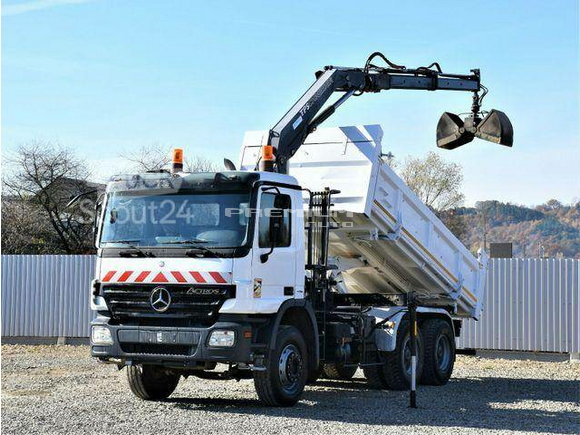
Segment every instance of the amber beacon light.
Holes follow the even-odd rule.
[[[274,172],[274,163],[275,159],[274,154],[274,147],[270,145],[264,145],[262,148],[262,154],[260,162],[260,171]]]
[[[183,170],[183,150],[180,148],[176,148],[173,150],[172,159],[172,171],[173,173],[180,172]]]

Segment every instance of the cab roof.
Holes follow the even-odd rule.
[[[111,177],[107,187],[107,192],[120,191],[161,190],[185,190],[198,189],[223,190],[238,189],[251,185],[256,181],[261,180],[269,182],[298,185],[297,180],[293,177],[288,175],[268,172],[230,171],[187,173],[182,172],[172,173],[164,171],[135,174],[124,174]]]

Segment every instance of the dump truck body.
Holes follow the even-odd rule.
[[[339,292],[398,294],[413,292],[433,306],[449,309],[456,317],[479,318],[485,284],[486,264],[485,252],[476,258],[394,172],[381,156],[382,128],[377,125],[318,129],[312,133],[290,161],[289,173],[295,177],[302,188],[319,191],[327,187],[339,190],[333,197],[334,208],[332,218],[337,225],[329,236],[329,261],[337,267],[333,274],[337,282],[336,287]],[[245,136],[241,156],[241,169],[252,170],[258,158],[261,146],[265,144],[268,132],[248,132]]]

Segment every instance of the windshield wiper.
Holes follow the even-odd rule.
[[[130,246],[129,249],[120,251],[118,256],[134,256],[132,255],[143,257],[154,257],[154,255],[150,252],[143,251],[143,250],[139,248],[134,246]]]
[[[132,244],[135,242],[139,242],[139,239],[135,239],[133,240],[115,240],[103,242],[104,243],[111,243],[122,244],[127,245],[129,249],[120,251],[118,256],[133,256],[135,253],[137,256],[150,257],[155,257],[151,252],[147,252],[138,247]]]
[[[210,243],[211,241],[200,239],[189,239],[185,240],[178,240],[165,242],[162,244],[183,244],[194,245],[201,244]]]
[[[192,256],[196,257],[201,255],[200,254],[210,255],[214,257],[218,257],[219,255],[218,253],[202,245],[202,244],[214,242],[209,240],[195,239],[177,240],[165,242],[162,244],[175,245],[188,245],[192,247],[192,249],[188,249],[185,253],[186,256]]]
[[[119,240],[109,240],[101,242],[103,243],[109,243],[126,244],[131,245],[131,248],[134,242],[138,242],[141,240],[139,239],[123,239]]]
[[[208,256],[219,257],[218,253],[204,246],[198,245],[200,246],[196,246],[192,249],[188,249],[185,253],[186,256],[197,257],[201,255]]]

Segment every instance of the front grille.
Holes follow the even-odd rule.
[[[235,286],[227,285],[216,286],[188,285],[179,285],[175,284],[163,285],[148,284],[144,285],[129,284],[127,285],[109,285],[102,288],[101,292],[114,319],[131,319],[136,320],[140,318],[175,320],[190,320],[201,323],[212,323],[217,319],[218,313],[225,300],[235,297]],[[160,312],[153,309],[150,299],[152,291],[159,287],[163,287],[168,291],[171,297],[171,301],[166,311]]]
[[[121,350],[126,353],[137,354],[160,355],[181,355],[179,356],[190,355],[193,353],[194,347],[183,345],[146,344],[133,343],[121,343]]]

